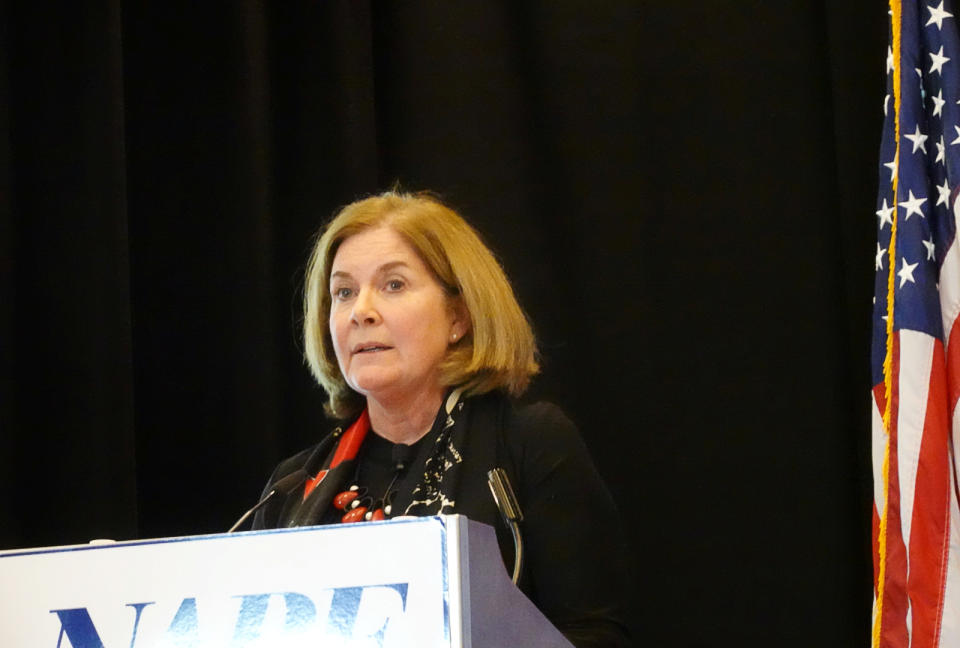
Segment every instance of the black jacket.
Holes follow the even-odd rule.
[[[521,528],[525,550],[525,561],[519,587],[578,648],[630,646],[627,604],[629,586],[628,556],[619,518],[613,500],[598,474],[574,424],[555,406],[545,402],[517,408],[507,397],[496,393],[467,399],[462,412],[464,429],[458,448],[462,459],[455,487],[455,505],[444,513],[456,512],[495,528],[507,571],[512,571],[514,556],[513,541],[488,490],[487,471],[497,466],[506,470],[518,498],[524,518]],[[294,503],[287,499],[259,511],[253,528],[271,528],[277,526],[282,510]],[[279,464],[264,492],[277,480],[302,467],[314,449],[309,448]],[[423,466],[413,462],[409,475],[415,480]],[[402,514],[404,502],[393,510],[394,515]],[[365,459],[362,448],[358,458],[362,469]],[[303,493],[298,490],[289,497],[297,500]]]

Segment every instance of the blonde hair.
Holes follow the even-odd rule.
[[[409,194],[391,191],[355,202],[345,207],[327,224],[313,249],[306,273],[304,300],[304,328],[305,357],[315,378],[328,394],[327,412],[336,417],[347,418],[362,409],[364,402],[361,395],[349,388],[341,374],[333,347],[329,326],[331,299],[329,288],[331,265],[340,245],[348,238],[363,231],[385,225],[391,228],[410,245],[432,272],[451,301],[460,299],[470,319],[469,331],[449,349],[440,366],[440,377],[442,385],[463,387],[465,395],[482,394],[498,388],[516,396],[523,392],[539,369],[535,339],[529,322],[518,303],[508,280],[500,265],[472,227],[457,213],[427,193]]]

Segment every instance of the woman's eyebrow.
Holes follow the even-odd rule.
[[[381,265],[378,269],[379,272],[386,272],[395,268],[399,266],[406,266],[408,265],[405,261],[399,260],[395,260]]]
[[[401,260],[397,260],[388,262],[377,267],[376,272],[377,275],[385,274],[399,267],[409,267],[409,264]],[[335,278],[352,278],[351,273],[343,270],[336,270],[331,273],[330,278],[331,280]]]

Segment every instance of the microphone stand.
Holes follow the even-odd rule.
[[[503,469],[498,467],[491,470],[487,473],[489,487],[495,502],[506,524],[510,530],[514,541],[515,557],[512,579],[514,585],[518,584],[522,568],[523,558],[523,547],[522,538],[518,524],[523,521],[523,515],[516,497],[506,473]]]
[[[253,507],[244,514],[226,533],[232,533],[239,527],[253,514],[268,503],[277,495],[288,495],[297,488],[303,485],[308,477],[308,472],[302,468],[278,480],[274,484],[270,492],[266,495]]]

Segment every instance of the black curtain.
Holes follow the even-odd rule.
[[[472,220],[500,257],[539,333],[544,369],[529,397],[558,401],[578,424],[624,515],[637,563],[636,614],[643,644],[669,646],[746,645],[867,645],[871,594],[868,354],[877,157],[884,83],[885,11],[827,2],[480,2],[142,3],[90,0],[57,7],[17,1],[0,7],[0,531],[0,548],[223,531],[253,502],[275,462],[312,442],[323,426],[322,395],[301,361],[299,295],[302,271],[313,233],[341,204],[392,187],[435,190]]]

